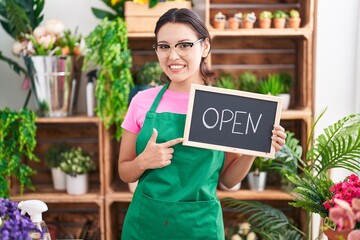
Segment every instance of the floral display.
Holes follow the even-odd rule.
[[[95,166],[90,155],[84,151],[81,147],[73,147],[68,150],[65,151],[60,154],[62,159],[63,159],[60,165],[61,170],[68,174],[73,175],[86,173],[95,168]]]
[[[326,201],[323,205],[329,212],[329,218],[336,226],[336,230],[342,231],[347,230],[352,230],[348,236],[348,240],[360,239],[360,180],[358,176],[354,174],[352,174],[343,181],[335,184],[329,189],[333,196],[331,199]]]
[[[61,56],[59,55],[68,56],[76,56],[85,55],[86,50],[85,41],[81,35],[77,34],[77,30],[73,35],[70,30],[66,30],[64,25],[60,20],[51,19],[46,22],[44,26],[39,26],[34,29],[32,33],[28,34],[24,34],[14,43],[12,51],[15,55],[20,56]]]
[[[18,202],[12,202],[7,199],[0,198],[0,239],[5,240],[15,240],[19,239],[26,240],[30,240],[29,232],[35,231],[41,233],[35,226],[30,219],[30,218],[25,215],[22,215],[20,211],[17,206],[18,206]]]

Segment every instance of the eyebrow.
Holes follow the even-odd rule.
[[[192,42],[192,40],[188,39],[182,39],[180,40],[176,43],[175,44],[183,42]],[[170,44],[166,41],[158,41],[158,44]]]

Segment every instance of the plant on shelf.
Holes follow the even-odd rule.
[[[161,80],[161,76],[163,72],[158,61],[149,61],[151,62],[147,62],[139,68],[136,74],[135,84],[137,85],[150,87],[154,87],[162,84]]]
[[[251,92],[258,92],[258,85],[257,78],[255,74],[251,72],[244,72],[239,76],[238,83],[239,87],[238,85],[239,90]]]
[[[305,239],[305,234],[293,224],[293,220],[288,218],[282,211],[271,206],[260,202],[254,201],[244,201],[231,198],[225,198],[220,200],[223,204],[225,209],[229,209],[233,212],[237,213],[247,221],[250,226],[251,231],[255,233],[261,237],[261,239],[275,239],[286,240],[288,239],[301,240]],[[243,239],[238,236],[244,233],[244,231],[233,233],[234,238],[230,239]]]
[[[226,21],[226,17],[222,12],[218,12],[214,17],[213,24],[215,29],[221,29],[221,30],[225,29]]]
[[[294,186],[294,201],[290,203],[291,206],[302,208],[310,213],[317,213],[324,219],[329,218],[329,200],[332,208],[331,201],[336,198],[341,199],[337,193],[341,193],[342,189],[329,178],[328,171],[334,168],[343,168],[353,172],[360,172],[360,167],[358,160],[360,157],[360,114],[352,114],[342,118],[333,124],[324,129],[322,134],[318,135],[313,142],[313,146],[308,151],[305,156],[305,160],[299,162],[299,166],[301,170],[301,174],[288,174],[287,178]],[[324,114],[325,110],[316,120],[313,126],[308,142],[310,144],[315,125]],[[354,191],[346,188],[350,190],[349,195],[353,196]],[[349,180],[354,179],[352,176]],[[337,230],[341,230],[340,226]]]
[[[299,11],[295,9],[291,9],[289,13],[289,27],[291,28],[298,29],[300,26],[301,20],[300,16]]]
[[[267,173],[270,168],[271,164],[273,160],[269,158],[261,157],[256,157],[247,176],[248,183],[251,190],[258,191],[264,191],[265,187],[266,187]]]
[[[120,126],[127,110],[129,93],[133,83],[132,76],[130,70],[132,66],[132,61],[131,52],[128,45],[127,31],[125,21],[119,17],[111,21],[107,19],[102,20],[100,24],[87,36],[86,40],[89,51],[85,59],[85,66],[92,62],[100,66],[97,77],[96,84],[95,94],[97,101],[97,106],[95,110],[97,115],[104,124],[107,129],[114,125],[116,129],[115,135],[117,140],[120,139],[122,131]]]
[[[0,190],[0,197],[8,198],[10,193],[10,184],[11,178],[19,180],[20,192],[21,195],[26,187],[31,190],[34,190],[30,176],[36,173],[27,163],[26,159],[30,161],[38,161],[38,158],[34,155],[34,150],[36,146],[36,132],[37,128],[35,123],[36,117],[35,113],[30,110],[22,109],[18,112],[10,110],[11,109],[7,108],[0,110]]]
[[[262,11],[259,16],[259,24],[260,28],[270,28],[271,26],[272,17],[273,17],[272,13],[269,11]]]
[[[263,94],[267,94],[275,96],[277,96],[284,92],[285,91],[285,87],[283,83],[283,81],[280,75],[281,74],[269,74],[267,78],[261,81],[259,81],[258,88],[259,93]]]
[[[217,87],[229,89],[236,89],[235,81],[234,80],[233,76],[229,73],[222,72],[219,77],[215,83],[216,88]]]
[[[248,29],[252,29],[254,26],[255,21],[256,23],[256,16],[254,12],[250,12],[248,13],[244,13],[242,17],[242,28]]]
[[[228,21],[229,25],[229,29],[235,30],[239,28],[241,20],[242,20],[242,14],[240,11],[239,13],[235,13],[234,16],[229,18]]]
[[[274,28],[285,28],[286,20],[288,16],[287,15],[284,11],[280,10],[278,10],[274,12],[273,15]]]

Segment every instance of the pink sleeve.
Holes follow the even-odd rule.
[[[137,104],[138,106],[138,102],[136,96],[134,96],[129,106],[124,120],[121,126],[122,128],[131,132],[137,134],[140,132],[141,127],[138,123],[137,125],[136,116],[137,116],[136,111],[138,109]]]

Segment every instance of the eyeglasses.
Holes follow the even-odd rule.
[[[187,56],[192,48],[195,44],[203,41],[204,39],[205,38],[201,38],[193,42],[180,42],[174,45],[165,44],[159,43],[161,44],[154,44],[153,47],[159,58],[161,58],[168,57],[170,54],[170,50],[172,46],[173,46],[178,55],[182,57]]]

